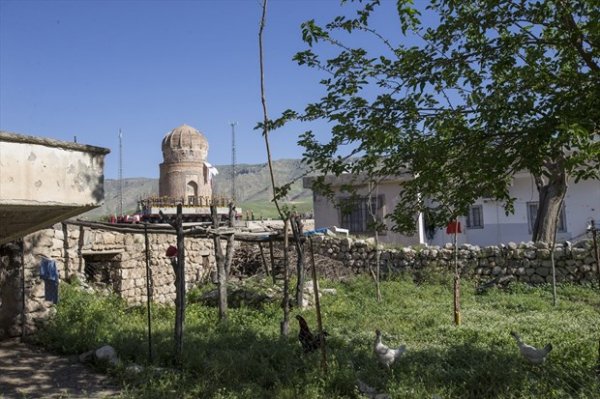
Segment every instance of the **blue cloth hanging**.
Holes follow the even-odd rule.
[[[58,297],[59,275],[57,266],[55,260],[48,258],[43,258],[40,265],[40,277],[44,280],[45,292],[44,299],[50,301],[55,304],[58,303]]]

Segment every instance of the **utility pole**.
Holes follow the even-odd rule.
[[[123,214],[123,169],[122,162],[123,164],[122,153],[122,132],[120,128],[119,131],[119,201],[120,199],[119,208],[119,214],[122,218]]]
[[[232,173],[232,193],[231,191],[232,202],[235,203],[236,199],[236,188],[235,184],[236,174],[236,158],[235,135],[235,127],[237,124],[237,122],[230,122],[231,127],[232,131]]]

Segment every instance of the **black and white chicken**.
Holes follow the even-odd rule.
[[[306,321],[302,316],[296,314],[296,319],[298,320],[300,329],[299,331],[298,338],[302,346],[305,353],[309,353],[321,347],[321,333],[313,334],[310,330]],[[325,342],[325,338],[329,335],[326,331],[323,331],[322,336],[323,342]]]
[[[380,330],[375,330],[376,336],[374,344],[374,351],[380,363],[386,367],[390,368],[393,363],[403,355],[406,351],[406,346],[402,345],[395,349],[390,348],[382,343],[381,334]]]
[[[549,353],[553,348],[551,343],[549,343],[543,348],[539,349],[527,344],[523,342],[521,338],[516,332],[512,331],[510,334],[513,336],[516,341],[519,348],[521,354],[525,360],[532,364],[542,364],[546,359]]]

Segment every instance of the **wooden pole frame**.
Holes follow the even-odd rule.
[[[320,340],[321,356],[321,365],[324,372],[327,373],[328,368],[327,365],[327,356],[326,351],[325,340],[323,332],[323,327],[321,311],[316,269],[314,257],[314,253],[312,237],[309,237],[310,250],[311,254],[311,267],[312,271],[313,287],[315,298],[315,308],[317,316],[317,323]]]
[[[148,224],[144,223],[145,249],[146,278],[147,309],[148,342],[148,359],[151,364],[153,360],[152,341],[152,318],[151,313],[152,291],[152,272],[150,266],[150,250],[149,239],[147,229],[147,225]]]
[[[176,230],[177,234],[177,264],[175,268],[176,299],[175,302],[176,307],[175,332],[175,358],[177,366],[182,367],[183,363],[183,343],[185,319],[185,246],[183,226],[182,204],[177,204],[177,215],[173,226]]]
[[[454,323],[457,327],[461,325],[460,293],[460,274],[458,264],[458,251],[457,238],[459,222],[455,217],[454,222],[454,232],[453,236],[454,256],[454,290],[453,288],[454,296]]]
[[[215,257],[217,269],[219,297],[219,320],[223,321],[227,320],[228,304],[227,281],[226,262],[221,243],[221,235],[217,233],[213,233],[213,238]],[[216,231],[219,226],[219,217],[217,213],[216,205],[211,205],[211,214],[213,221],[213,226]]]

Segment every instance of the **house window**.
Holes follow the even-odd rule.
[[[537,217],[538,207],[538,202],[527,202],[527,215],[528,221],[529,233],[533,233],[533,229]],[[557,229],[558,232],[566,232],[566,218],[564,206],[561,207],[561,209]]]
[[[483,212],[482,205],[475,205],[471,206],[467,215],[466,222],[467,228],[474,229],[480,229],[484,227],[483,218]]]
[[[340,218],[342,228],[349,229],[351,233],[364,233],[373,232],[377,221],[379,223],[383,220],[384,206],[384,196],[380,195],[376,197],[363,197],[339,199],[341,217]]]

